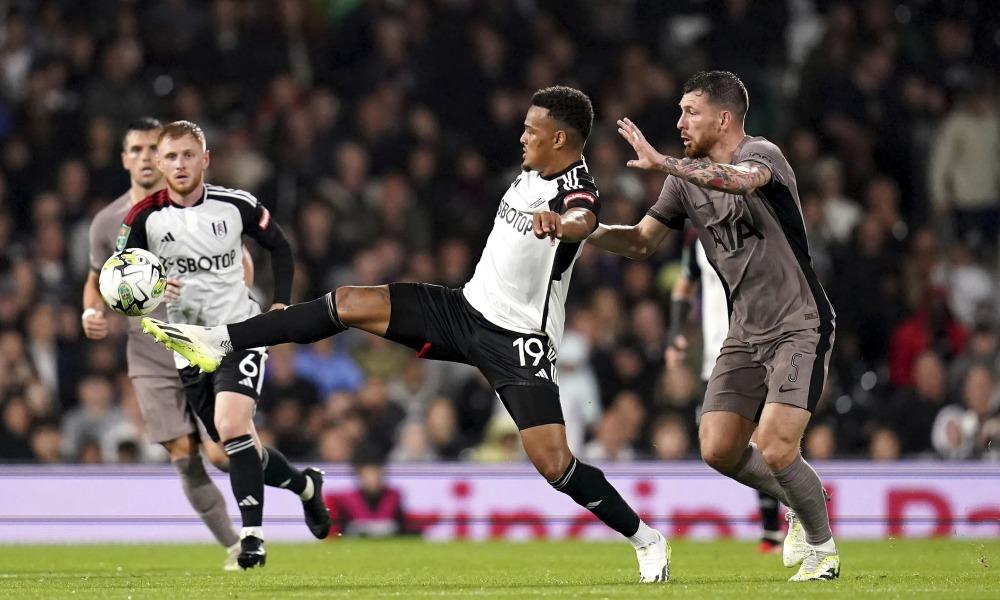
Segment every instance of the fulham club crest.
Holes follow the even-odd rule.
[[[222,220],[223,221],[218,221],[212,222],[212,229],[215,236],[220,238],[224,238],[228,232],[227,225],[226,221]]]

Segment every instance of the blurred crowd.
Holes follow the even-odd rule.
[[[87,271],[87,231],[92,215],[129,186],[119,158],[122,127],[137,116],[195,120],[205,130],[212,155],[211,182],[252,191],[281,222],[297,250],[296,299],[310,299],[342,284],[370,285],[403,280],[460,285],[471,275],[502,194],[519,168],[521,122],[533,90],[557,83],[583,88],[594,100],[597,121],[585,155],[601,189],[603,223],[636,223],[653,201],[663,177],[626,170],[629,151],[615,133],[615,119],[629,115],[663,152],[682,154],[675,127],[680,84],[697,69],[729,69],[742,76],[752,97],[746,130],[776,140],[796,171],[814,262],[837,310],[837,336],[828,384],[803,446],[807,457],[997,459],[1000,439],[1000,322],[996,298],[1000,217],[1000,127],[993,75],[1000,71],[1000,16],[990,0],[708,1],[240,0],[134,2],[102,0],[6,0],[0,40],[0,461],[132,462],[163,459],[146,441],[125,366],[122,321],[107,341],[90,342],[81,335],[79,298]],[[469,367],[417,360],[411,351],[366,334],[353,332],[307,347],[283,346],[272,349],[258,422],[263,436],[294,460],[349,461],[360,443],[391,461],[459,460],[501,461],[522,459],[515,427],[482,377]],[[654,258],[634,263],[587,247],[575,268],[558,368],[571,447],[586,461],[696,458],[695,425],[702,393],[697,346],[684,366],[664,367],[670,287],[678,274],[680,237],[676,235]],[[267,258],[257,252],[259,298],[269,299]],[[686,333],[700,339],[697,310]]]

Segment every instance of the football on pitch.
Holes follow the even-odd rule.
[[[137,248],[130,248],[114,254],[103,265],[99,279],[99,289],[105,303],[116,312],[130,316],[137,316],[149,314],[161,303],[166,286],[165,271],[158,257],[146,250]]]

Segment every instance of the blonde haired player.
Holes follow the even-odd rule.
[[[201,128],[187,120],[167,124],[159,134],[157,163],[168,186],[135,205],[125,216],[116,248],[140,247],[155,252],[165,264],[167,276],[182,283],[179,294],[167,305],[167,318],[170,323],[199,324],[250,317],[262,311],[245,286],[242,262],[243,234],[253,238],[270,253],[275,292],[271,310],[283,308],[290,298],[294,262],[289,242],[266,208],[247,192],[206,184],[203,177],[211,159]],[[204,373],[177,360],[189,405],[202,420],[211,439],[222,443],[229,460],[230,482],[242,516],[241,549],[236,561],[244,569],[266,564],[263,527],[264,485],[289,489],[301,497],[307,526],[317,539],[327,537],[331,520],[321,496],[322,473],[316,469],[296,470],[278,450],[261,446],[253,422],[263,380],[267,348],[258,346],[232,353],[214,374]]]
[[[184,493],[192,507],[219,543],[229,550],[223,568],[230,570],[238,569],[239,538],[232,526],[222,494],[208,476],[199,452],[199,442],[206,456],[220,469],[226,470],[229,464],[223,452],[209,440],[201,438],[194,418],[187,406],[183,388],[171,354],[142,335],[138,319],[129,319],[126,359],[128,370],[143,419],[146,438],[164,447],[180,477]],[[129,210],[147,196],[164,188],[162,173],[156,167],[157,142],[162,125],[156,118],[144,117],[129,124],[123,138],[122,165],[129,174],[130,187],[124,194],[106,206],[94,216],[89,230],[90,272],[84,286],[82,324],[87,339],[99,340],[108,336],[109,326],[98,287],[99,272],[106,259],[113,253],[119,226]],[[167,309],[164,303],[152,315],[165,318]],[[246,273],[252,278],[252,263],[246,254]],[[176,284],[168,288],[171,294],[176,290]]]

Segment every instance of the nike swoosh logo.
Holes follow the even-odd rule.
[[[782,386],[780,386],[778,391],[781,393],[795,391],[796,391],[802,388],[788,388],[786,389],[782,383]]]

